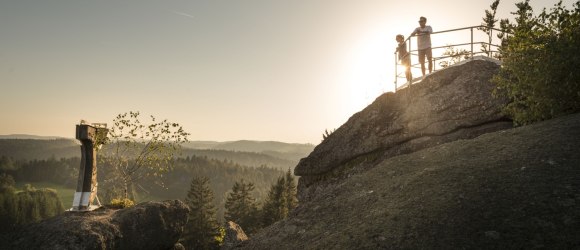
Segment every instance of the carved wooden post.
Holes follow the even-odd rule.
[[[94,124],[90,125],[82,123],[76,126],[76,138],[82,143],[81,148],[81,160],[77,184],[77,188],[74,196],[73,205],[71,211],[88,211],[93,210],[91,207],[97,193],[97,147],[101,145],[107,136],[108,130],[105,124]]]

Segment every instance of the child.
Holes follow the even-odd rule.
[[[411,69],[411,62],[409,53],[407,52],[407,48],[406,44],[404,40],[404,36],[400,34],[399,33],[396,37],[396,41],[398,42],[398,46],[396,50],[398,53],[398,58],[402,65],[406,67],[405,72],[406,78],[408,82],[411,82],[412,78]]]

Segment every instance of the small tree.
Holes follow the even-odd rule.
[[[120,114],[113,120],[113,125],[110,129],[106,143],[109,144],[102,148],[101,162],[110,168],[105,181],[110,190],[123,190],[123,198],[134,198],[134,185],[137,181],[148,178],[154,183],[163,186],[162,178],[163,174],[172,169],[172,162],[175,155],[180,152],[182,143],[186,142],[189,134],[184,131],[181,125],[164,120],[158,121],[154,116],[150,116],[150,123],[142,123],[139,112],[132,112]]]
[[[258,220],[258,210],[256,200],[251,193],[255,188],[253,183],[246,183],[243,179],[239,182],[234,183],[232,190],[228,195],[226,200],[225,207],[226,210],[224,215],[225,221],[233,221],[240,225],[246,233],[254,233],[260,228],[260,224]]]
[[[287,217],[288,213],[286,189],[286,184],[284,176],[278,178],[277,182],[271,186],[267,197],[263,205],[262,212],[262,220],[263,226],[268,226],[272,224],[277,221],[281,220]]]
[[[212,192],[209,187],[209,179],[206,177],[194,177],[190,184],[190,189],[185,200],[186,204],[190,207],[189,217],[182,240],[187,249],[218,249],[219,243],[216,239],[220,234],[219,227],[216,218],[216,210],[213,204],[214,197]]]
[[[460,62],[460,61],[469,59],[471,57],[471,53],[465,49],[453,48],[454,47],[449,45],[443,53],[444,56],[448,56],[446,57],[450,59],[447,59],[440,62],[439,61],[439,65],[444,68],[448,67],[452,65]]]
[[[330,131],[326,129],[325,130],[324,134],[323,132],[323,137],[322,141],[323,141],[327,138],[333,133],[337,130],[335,129]]]
[[[286,194],[287,198],[286,197],[288,211],[290,212],[295,208],[298,206],[297,191],[297,187],[295,182],[295,178],[290,169],[288,169],[288,170],[285,177],[285,181],[286,187],[285,185],[286,190]]]
[[[487,54],[491,57],[491,46],[493,34],[493,30],[498,20],[496,18],[497,8],[499,4],[500,0],[495,0],[490,6],[491,10],[485,10],[485,16],[483,19],[482,27],[478,29],[484,31],[487,35],[488,33],[488,45],[486,46],[482,46],[482,51]]]

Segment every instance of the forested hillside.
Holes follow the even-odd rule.
[[[263,205],[273,184],[288,171],[292,171],[298,160],[310,152],[310,145],[264,142],[240,141],[228,143],[206,143],[212,146],[206,149],[183,147],[181,153],[174,160],[170,171],[162,174],[162,178],[144,178],[129,187],[130,196],[137,203],[150,200],[185,199],[193,178],[208,178],[209,187],[214,195],[213,203],[216,209],[216,216],[219,221],[223,220],[226,200],[234,185],[239,182],[252,183],[254,188],[251,194],[259,208]],[[80,163],[80,142],[71,139],[0,139],[0,173],[8,178],[13,178],[15,187],[33,186],[42,190],[49,188],[62,199],[62,204],[70,204],[77,182]],[[112,199],[123,197],[125,192],[117,187],[116,179],[111,177],[116,174],[112,166],[101,160],[108,156],[104,147],[98,157],[98,196],[102,204],[108,204]]]
[[[77,181],[80,164],[80,157],[63,158],[57,159],[53,157],[41,160],[32,160],[28,161],[22,160],[16,161],[11,158],[4,156],[0,156],[0,173],[4,173],[13,177],[18,184],[40,182],[48,182],[72,188],[76,188]]]
[[[278,177],[283,175],[284,171],[268,167],[250,167],[241,165],[228,160],[218,160],[205,157],[189,156],[185,158],[179,158],[175,160],[173,169],[163,177],[164,187],[144,180],[135,187],[137,202],[148,200],[183,199],[186,195],[191,179],[195,176],[210,178],[211,188],[216,197],[215,204],[218,209],[219,214],[223,214],[223,204],[227,193],[236,181],[244,180],[255,184],[254,196],[260,201],[265,198],[270,187]],[[22,185],[26,183],[49,183],[70,188],[76,188],[80,158],[76,157],[69,158],[23,161],[14,161],[5,156],[0,156],[0,174],[6,174],[13,177],[17,185]],[[99,185],[99,196],[102,202],[107,202],[114,197],[109,188],[105,179],[111,166],[100,165],[98,169]],[[62,201],[67,204],[71,201]]]
[[[239,142],[224,143],[210,142],[187,143],[183,148],[181,157],[193,156],[204,157],[225,161],[230,161],[238,164],[252,167],[267,166],[283,170],[285,171],[289,168],[293,168],[297,163],[299,159],[307,156],[312,147],[307,144],[292,144],[277,142],[263,142],[241,141]],[[48,140],[26,139],[0,139],[0,156],[5,156],[15,161],[22,160],[26,161],[37,160],[46,160],[52,158],[58,159],[63,158],[80,157],[80,143],[72,139],[54,139]]]
[[[69,139],[39,140],[33,139],[0,139],[0,156],[6,156],[18,160],[23,160],[46,159],[53,157],[56,158],[61,158],[80,157],[80,143],[75,140]]]
[[[210,149],[195,149],[183,148],[181,157],[204,157],[217,160],[234,162],[240,165],[256,167],[265,166],[271,167],[285,171],[290,168],[294,168],[298,161],[291,160],[280,158],[263,153],[233,151]]]

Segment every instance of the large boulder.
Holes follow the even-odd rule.
[[[225,228],[225,235],[223,244],[221,248],[222,250],[226,250],[233,249],[249,239],[241,227],[237,224],[234,222],[230,221],[226,223]]]
[[[178,200],[142,203],[133,207],[119,210],[103,208],[88,212],[67,212],[59,216],[28,226],[19,232],[14,233],[11,237],[13,241],[1,249],[8,249],[173,249],[181,236],[187,221],[189,209],[184,203]]]
[[[461,139],[473,138],[482,134],[512,127],[512,122],[501,113],[501,108],[507,100],[492,97],[493,85],[490,80],[498,71],[500,66],[495,62],[484,60],[474,60],[463,64],[430,74],[421,82],[396,93],[386,93],[379,97],[369,106],[353,116],[315,148],[309,156],[301,160],[295,169],[295,174],[300,176],[299,195],[301,201],[307,200],[310,186],[331,175],[340,175],[340,168],[345,166],[350,161],[357,160],[356,166],[363,166],[362,161],[374,161],[366,166],[373,166],[380,161],[395,156],[413,152],[440,144]]]

